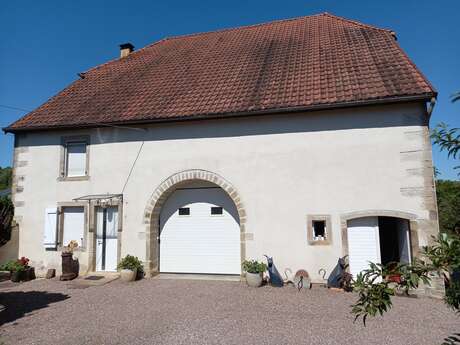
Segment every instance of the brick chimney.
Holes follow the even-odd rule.
[[[127,56],[134,50],[134,46],[130,43],[123,43],[125,44],[120,44],[120,58],[126,57]]]

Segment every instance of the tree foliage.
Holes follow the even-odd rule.
[[[439,223],[441,232],[455,233],[460,235],[460,181],[441,180],[437,180],[436,185],[437,200],[438,204]]]
[[[460,149],[460,128],[449,128],[446,124],[441,122],[433,129],[431,133],[431,137],[434,143],[439,146],[441,151],[447,151],[449,158],[455,159],[459,159]],[[460,166],[456,166],[455,169],[459,169]]]
[[[453,103],[454,102],[455,102],[460,100],[460,92],[457,92],[453,94],[451,98]]]
[[[458,159],[460,151],[460,128],[449,128],[446,124],[441,122],[432,130],[431,135],[434,144],[438,145],[441,151],[446,150],[449,158]],[[460,101],[460,92],[456,92],[458,93],[453,94],[451,98],[452,102]],[[455,169],[460,169],[460,165],[455,167]]]
[[[0,246],[1,246],[10,240],[11,236],[11,232],[12,222],[14,214],[14,207],[12,202],[10,198],[6,197],[0,197]]]
[[[1,168],[0,166],[0,191],[4,189],[10,188],[12,184],[12,169],[9,167]]]

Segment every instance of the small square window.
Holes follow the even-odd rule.
[[[222,215],[223,213],[223,208],[221,207],[211,207],[211,215]]]
[[[307,237],[309,245],[328,245],[332,244],[332,235],[331,216],[329,215],[320,214],[316,215],[307,215]]]
[[[322,241],[326,239],[326,221],[324,220],[313,220],[312,223],[313,236],[313,240],[318,241]]]
[[[179,208],[178,213],[181,216],[186,216],[190,215],[190,208],[186,207],[188,208]]]

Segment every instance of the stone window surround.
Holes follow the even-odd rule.
[[[308,215],[307,218],[307,237],[309,245],[331,245],[332,243],[332,233],[331,216],[329,215]],[[313,237],[313,221],[325,221],[326,233],[326,238],[323,240],[314,240]]]
[[[62,251],[65,244],[62,243],[63,239],[64,224],[63,209],[67,207],[83,207],[84,211],[84,222],[83,243],[81,247],[76,248],[76,251],[86,252],[88,245],[88,206],[86,202],[60,202],[57,204],[58,222],[57,220],[58,227],[57,231],[58,235],[57,251]]]
[[[59,174],[58,181],[82,181],[89,180],[89,168],[90,146],[90,135],[77,135],[75,136],[67,136],[61,137],[60,161],[59,166]],[[68,177],[66,174],[67,147],[68,143],[72,143],[73,142],[86,142],[86,175],[82,176]]]

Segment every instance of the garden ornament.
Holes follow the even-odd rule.
[[[287,285],[291,284],[294,285],[294,275],[292,274],[292,270],[290,268],[286,268],[284,272],[285,277],[284,284]]]
[[[284,283],[282,278],[273,262],[273,258],[266,255],[264,255],[267,259],[267,263],[270,280],[269,281],[272,286],[277,287],[283,287]]]
[[[322,278],[324,282],[324,287],[327,287],[327,279],[325,278],[326,274],[326,270],[323,268],[321,268],[318,272],[319,275],[323,277]]]
[[[301,269],[296,272],[294,279],[294,284],[300,292],[301,289],[311,289],[312,285],[307,271],[303,269]]]
[[[346,262],[347,256],[338,259],[338,263],[337,264],[331,273],[327,280],[327,286],[330,288],[343,288],[343,287],[344,278],[346,278],[346,269],[348,268],[348,264]]]

